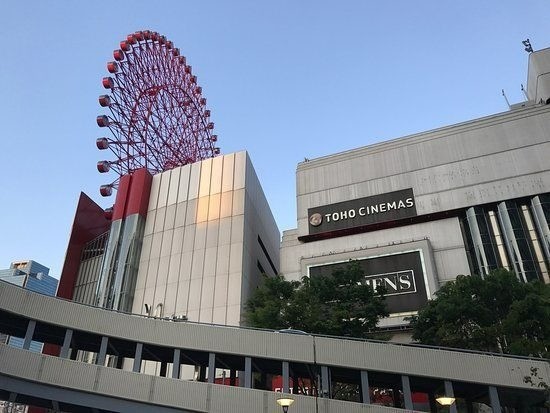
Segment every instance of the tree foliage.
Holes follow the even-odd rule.
[[[301,281],[287,281],[281,276],[269,278],[258,288],[247,303],[246,316],[248,324],[255,327],[276,329],[291,328],[311,333],[355,337],[366,337],[375,330],[379,318],[388,315],[385,305],[384,292],[380,290],[375,293],[371,287],[363,282],[365,275],[358,262],[350,261],[346,266],[338,268],[330,276],[303,277]]]
[[[520,355],[531,355],[545,357],[550,356],[550,286],[539,282],[531,283],[521,283],[513,272],[500,269],[492,272],[484,278],[476,276],[458,276],[456,280],[445,284],[436,294],[436,299],[429,301],[425,307],[420,310],[417,316],[411,318],[414,339],[425,344],[498,352]]]
[[[247,303],[245,316],[250,326],[274,329],[280,329],[289,327],[286,321],[286,309],[290,300],[301,283],[297,281],[287,281],[281,276],[275,277],[265,277],[262,285],[256,289],[254,293]]]

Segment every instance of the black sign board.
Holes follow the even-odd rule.
[[[379,286],[384,286],[386,290],[386,305],[390,314],[416,311],[427,302],[427,298],[420,250],[370,258],[357,259],[366,275],[364,281],[375,289]],[[330,275],[337,268],[345,267],[347,262],[324,264],[309,267],[309,277]]]
[[[417,216],[415,201],[412,188],[407,189],[333,204],[308,209],[309,230],[309,234],[314,234],[368,225]]]

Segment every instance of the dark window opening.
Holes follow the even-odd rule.
[[[275,275],[278,274],[278,271],[275,266],[262,240],[259,235],[258,235],[257,239],[260,246],[270,265]]]

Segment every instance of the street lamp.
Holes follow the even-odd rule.
[[[282,407],[284,413],[287,413],[288,411],[288,407],[293,404],[294,400],[295,399],[287,398],[279,398],[281,399],[277,399],[277,403]]]
[[[453,397],[445,396],[441,396],[436,398],[436,401],[443,406],[450,406],[455,402],[455,398]]]

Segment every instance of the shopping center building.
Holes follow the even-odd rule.
[[[367,274],[367,280],[372,286],[384,285],[388,293],[387,304],[392,315],[383,325],[402,325],[402,317],[416,311],[446,282],[461,274],[485,275],[493,269],[504,267],[514,271],[522,281],[540,280],[549,283],[550,239],[550,49],[530,54],[529,62],[528,101],[512,107],[510,111],[300,163],[297,169],[297,228],[284,232],[281,248],[281,273],[291,279],[322,274],[351,259],[359,260]]]
[[[542,407],[545,395],[524,380],[535,369],[545,381],[549,373],[545,361],[398,344],[232,328],[244,324],[245,303],[264,278],[280,274],[291,280],[325,275],[355,259],[365,271],[365,282],[376,288],[385,286],[389,315],[379,326],[393,332],[394,341],[409,340],[406,317],[416,313],[445,283],[464,273],[484,276],[500,266],[514,271],[522,282],[550,280],[550,48],[529,54],[527,100],[505,112],[300,163],[296,175],[297,226],[280,234],[249,155],[244,151],[211,158],[153,175],[143,168],[121,177],[113,209],[107,212],[83,193],[79,197],[57,295],[77,303],[32,294],[0,282],[3,303],[0,333],[23,338],[23,349],[0,348],[1,397],[20,403],[43,402],[59,411],[59,403],[78,402],[95,412],[99,400],[107,412],[122,403],[184,411],[227,411],[228,400],[241,411],[244,403],[267,412],[279,384],[286,394],[304,378],[317,385],[316,391],[297,395],[297,412],[325,406],[327,411],[365,411],[361,404],[380,404],[376,395],[391,396],[388,407],[436,411],[435,400],[438,393],[454,398],[472,411],[474,403],[494,407]],[[333,389],[336,383],[354,385],[355,403],[338,405]],[[59,357],[26,354],[33,339],[46,343],[43,353]]]
[[[76,214],[58,295],[84,303],[131,313],[219,324],[237,325],[241,324],[243,305],[261,280],[264,273],[269,276],[279,273],[279,233],[251,162],[246,152],[238,152],[187,165],[152,176],[144,169],[122,178],[111,219],[107,221],[103,210],[82,194]]]
[[[366,272],[365,281],[374,287],[385,286],[390,317],[382,321],[380,326],[395,330],[407,325],[403,318],[415,313],[443,284],[461,274],[485,274],[499,266],[512,270],[525,282],[538,279],[549,283],[550,247],[550,48],[529,54],[527,101],[510,107],[510,111],[299,163],[296,176],[297,228],[284,231],[281,244],[279,231],[246,151],[216,157],[151,176],[143,169],[121,180],[111,221],[104,218],[104,211],[83,194],[79,202],[58,295],[81,302],[129,312],[228,325],[243,324],[244,304],[263,277],[280,274],[292,280],[328,273],[351,259],[358,260]]]

